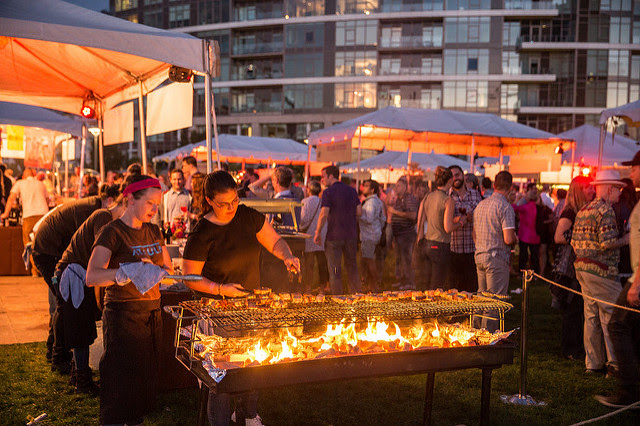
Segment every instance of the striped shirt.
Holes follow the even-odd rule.
[[[392,230],[394,235],[399,235],[416,232],[415,228],[416,220],[403,217],[393,214],[391,217]],[[419,205],[418,201],[411,193],[407,192],[402,197],[398,196],[393,208],[401,212],[412,212],[417,213]]]
[[[601,277],[616,280],[618,275],[618,264],[620,260],[620,249],[612,247],[619,237],[614,210],[609,204],[600,198],[596,198],[580,210],[576,216],[571,243],[576,255],[575,270],[587,272]]]

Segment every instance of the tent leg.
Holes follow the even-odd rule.
[[[105,183],[105,172],[104,153],[103,122],[101,115],[98,120],[98,126],[100,130],[98,137],[99,159],[100,182],[103,184]]]
[[[572,143],[571,168],[571,179],[569,180],[573,180],[574,176],[575,159],[576,143],[574,140]]]
[[[84,169],[85,153],[87,134],[87,129],[86,124],[83,124],[82,129],[81,155],[80,164],[80,173],[78,189],[77,198],[79,198],[82,190],[82,186],[84,173]],[[74,142],[75,145],[75,139]]]
[[[139,87],[140,88],[139,95],[139,111],[140,133],[141,137],[140,142],[141,157],[143,174],[147,174],[147,151],[145,121],[144,114],[143,91],[143,85],[140,80]]]
[[[600,170],[602,165],[603,147],[605,137],[606,133],[606,126],[606,122],[600,126],[599,151],[598,149],[598,170]]]
[[[307,162],[306,160],[305,168],[304,185],[306,186],[308,183],[310,175],[310,162],[311,150],[311,146],[309,145],[308,144]]]
[[[360,175],[361,169],[360,171],[361,151],[361,136],[362,130],[360,126],[359,128],[358,147],[357,168],[356,190],[357,191],[359,191],[360,185]]]
[[[471,147],[470,164],[470,173],[473,174],[474,174],[475,151],[475,135],[472,135]]]

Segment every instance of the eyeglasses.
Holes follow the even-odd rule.
[[[233,209],[234,208],[239,204],[240,199],[236,195],[236,198],[230,202],[219,202],[215,200],[211,200],[212,203],[219,208]]]

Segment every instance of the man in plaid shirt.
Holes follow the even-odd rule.
[[[476,247],[475,260],[478,277],[478,291],[487,291],[497,294],[507,295],[509,279],[510,245],[516,244],[515,223],[515,212],[506,197],[510,193],[512,182],[512,176],[509,172],[501,171],[495,176],[494,193],[489,197],[481,201],[476,207],[473,217],[474,224],[473,229],[473,239]],[[481,326],[493,332],[499,327],[498,321],[484,318]],[[494,316],[495,313],[487,312],[488,315]]]
[[[480,193],[474,189],[468,189],[464,183],[464,172],[459,166],[454,165],[449,168],[453,175],[453,183],[449,195],[455,202],[454,222],[458,222],[462,216],[467,216],[467,222],[460,228],[454,229],[451,233],[451,241],[450,245],[451,257],[449,276],[449,287],[471,292],[475,292],[478,288],[476,267],[474,258],[475,246],[473,240],[473,212],[482,199]]]
[[[627,185],[621,180],[619,172],[612,170],[601,170],[591,184],[596,187],[596,198],[579,211],[575,220],[571,243],[576,255],[574,264],[577,278],[584,294],[606,302],[615,303],[622,289],[618,277],[618,265],[620,258],[619,247],[629,243],[629,233],[619,238],[615,214],[611,204],[618,202],[621,190]],[[605,369],[616,371],[617,367],[617,358],[609,332],[609,325],[613,311],[613,306],[585,298],[584,303],[584,342],[586,354],[586,373],[595,373]]]

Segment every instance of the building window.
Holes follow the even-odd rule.
[[[265,88],[258,88],[254,89],[244,89],[232,90],[231,97],[232,112],[237,113],[277,112],[281,112],[282,108],[282,93],[281,89]]]
[[[456,81],[452,82],[444,82],[443,87],[443,108],[464,108],[471,109],[486,108],[488,104],[488,82],[470,81]]]
[[[325,11],[325,0],[285,0],[285,14],[291,17],[316,16],[324,15]]]
[[[433,25],[427,25],[423,26],[422,31],[422,47],[442,47],[443,31],[443,27],[437,23]]]
[[[512,51],[502,51],[502,73],[505,74],[516,75],[521,73],[520,60],[519,53]]]
[[[470,10],[491,9],[491,0],[446,0],[446,10]]]
[[[335,63],[335,76],[347,76],[358,75],[371,76],[376,74],[376,51],[348,51],[346,52],[336,52]]]
[[[607,76],[608,62],[608,52],[605,50],[591,50],[587,52],[587,75],[590,77]]]
[[[425,57],[421,59],[421,73],[424,75],[440,75],[442,72],[442,58],[439,56],[432,55],[434,56]]]
[[[426,89],[421,89],[420,108],[425,109],[441,109],[442,89],[439,87],[436,88]]]
[[[323,105],[323,88],[322,84],[314,84],[310,85],[294,85],[284,86],[284,110],[299,110],[320,109]]]
[[[490,18],[486,17],[465,17],[463,18],[446,18],[444,25],[446,43],[485,43],[489,42],[491,33]]]
[[[336,22],[336,46],[358,46],[369,45],[373,46],[377,45],[377,21],[367,20],[362,20],[358,21],[352,21]]]
[[[635,18],[638,19],[633,22],[632,39],[632,43],[635,44],[640,44],[640,19]],[[637,14],[640,15],[640,2],[639,2],[637,7]]]
[[[341,14],[362,13],[366,11],[372,12],[377,11],[378,5],[378,0],[337,0],[337,13]]]
[[[285,58],[285,76],[290,78],[293,77],[318,77],[323,75],[324,57],[322,52],[316,53],[286,53]]]
[[[640,80],[640,54],[633,54],[631,58],[631,79],[634,80]]]
[[[489,53],[488,49],[448,49],[444,51],[443,57],[444,57],[445,74],[450,75],[475,74],[488,74],[489,70]]]
[[[501,112],[507,112],[512,111],[518,108],[518,84],[501,84]]]
[[[608,75],[610,76],[627,77],[629,72],[629,51],[617,50],[608,51],[609,55],[608,68]]]
[[[241,60],[234,62],[232,76],[233,80],[258,79],[280,78],[283,76],[282,69],[282,61],[279,59],[264,59],[257,58],[250,60]]]
[[[115,0],[114,5],[114,10],[115,12],[119,12],[127,10],[138,7],[138,0]]]
[[[233,53],[237,55],[248,54],[281,52],[283,49],[283,34],[278,30],[272,31],[238,32],[235,34],[233,39],[234,43]]]
[[[382,12],[402,12],[431,11],[443,10],[443,0],[380,0],[379,11]]]
[[[630,84],[629,93],[629,102],[634,102],[640,100],[640,84]]]
[[[158,28],[163,28],[163,16],[162,9],[145,9],[143,13],[143,21],[144,25],[150,26]]]
[[[503,46],[508,47],[515,47],[520,37],[520,22],[504,22],[503,27]]]
[[[324,40],[324,26],[323,22],[318,24],[302,24],[288,25],[285,27],[286,35],[286,45],[287,49],[310,48],[322,47]]]
[[[174,28],[188,26],[190,22],[190,4],[185,4],[183,5],[177,5],[169,7],[169,27]]]
[[[348,83],[346,84],[335,84],[335,104],[336,108],[376,108],[376,85],[367,83]]]
[[[607,102],[606,107],[611,108],[619,106],[628,103],[628,82],[607,82]]]
[[[631,6],[632,0],[601,0],[600,9],[602,11],[631,11]]]
[[[626,44],[630,42],[631,26],[631,22],[630,17],[617,17],[614,16],[610,17],[609,36],[609,43],[617,43]]]

